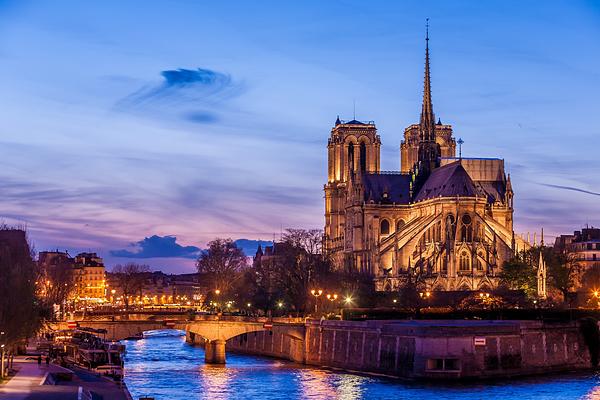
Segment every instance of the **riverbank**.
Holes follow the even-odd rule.
[[[8,382],[0,385],[0,399],[5,400],[79,400],[84,399],[127,400],[131,399],[125,387],[121,388],[118,384],[84,369],[77,368],[69,369],[53,364],[46,365],[44,362],[40,366],[32,356],[17,356],[14,360],[14,366],[15,372]]]
[[[589,370],[591,366],[589,349],[578,322],[545,323],[540,321],[466,321],[448,320],[426,321],[330,321],[306,320],[304,340],[287,334],[284,327],[275,327],[271,330],[252,332],[235,337],[227,341],[226,349],[242,353],[280,358],[315,366],[410,379],[445,380],[495,378],[536,375],[558,372]]]

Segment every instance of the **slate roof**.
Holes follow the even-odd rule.
[[[364,190],[364,201],[368,203],[372,201],[376,203],[391,204],[391,203],[402,204],[408,204],[410,201],[410,194],[409,190],[410,184],[410,175],[406,174],[377,174],[363,173],[361,177]]]
[[[458,196],[463,197],[485,196],[486,194],[480,186],[475,184],[459,161],[434,169],[416,196],[414,201],[419,201],[439,197],[454,197]]]
[[[410,198],[410,186],[411,178],[410,174],[362,173],[361,178],[364,189],[364,201],[385,204],[408,204],[412,201],[420,201],[440,197],[485,197],[489,203],[500,202],[504,201],[506,190],[506,185],[504,181],[474,181],[462,165],[459,160],[434,169],[419,191]]]

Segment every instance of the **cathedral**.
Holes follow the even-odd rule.
[[[510,177],[505,174],[503,158],[468,158],[456,157],[456,144],[452,126],[435,119],[432,103],[430,77],[429,34],[426,39],[424,85],[420,122],[406,127],[400,147],[400,171],[380,171],[381,140],[374,122],[336,120],[328,142],[328,181],[324,188],[325,206],[324,248],[336,268],[371,274],[377,291],[394,291],[409,280],[425,289],[433,291],[454,291],[488,290],[496,288],[501,265],[527,243],[513,233],[513,192]]]

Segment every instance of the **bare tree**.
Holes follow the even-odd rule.
[[[208,243],[208,249],[202,252],[197,261],[197,269],[200,274],[204,274],[213,289],[218,290],[222,293],[226,293],[230,291],[241,270],[247,266],[247,257],[239,247],[230,239],[218,238]]]
[[[148,265],[133,263],[128,263],[123,265],[119,264],[113,268],[112,272],[115,276],[123,296],[125,307],[127,310],[129,307],[129,297],[137,293],[141,292],[145,278],[145,274],[151,270]]]
[[[310,290],[327,285],[326,281],[329,277],[330,265],[322,253],[322,230],[287,229],[283,237],[283,242],[279,245],[282,250],[275,259],[278,264],[277,271],[279,287],[284,291],[296,312],[302,313],[307,310],[310,300]]]
[[[61,304],[68,299],[71,293],[75,290],[74,279],[74,266],[70,259],[65,259],[61,258],[54,264],[48,267],[40,281],[40,283],[44,289],[44,299],[50,307],[54,304]]]

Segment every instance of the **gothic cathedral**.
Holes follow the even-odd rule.
[[[397,290],[407,279],[417,282],[427,290],[490,290],[497,286],[498,274],[503,262],[511,257],[517,249],[528,245],[513,234],[513,194],[510,177],[505,175],[503,159],[456,157],[456,144],[451,126],[435,120],[431,97],[428,37],[426,43],[424,89],[420,122],[405,129],[401,149],[401,170],[396,172],[380,171],[380,153],[381,141],[374,122],[346,121],[336,120],[328,142],[328,181],[325,187],[325,215],[324,248],[337,268],[364,272],[373,276],[376,289],[380,291]]]

